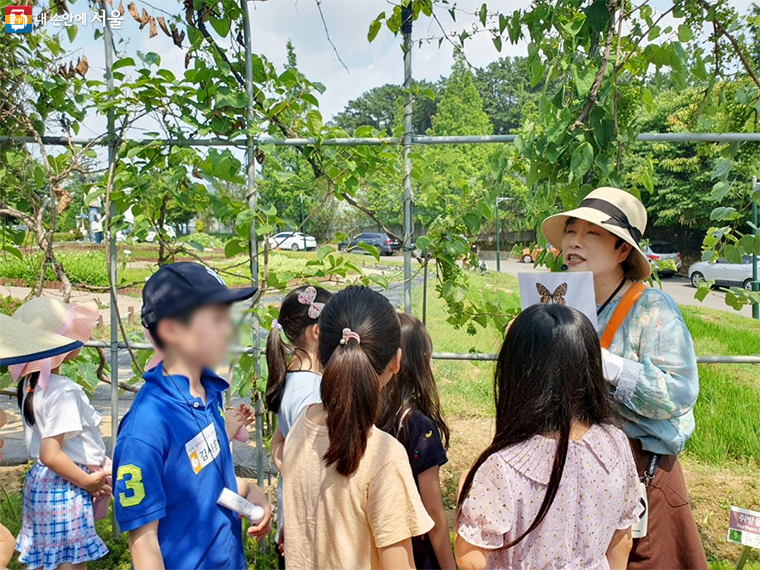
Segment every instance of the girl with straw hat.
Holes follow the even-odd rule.
[[[14,380],[18,380],[18,400],[22,413],[26,446],[35,463],[28,473],[24,484],[22,526],[16,545],[20,562],[31,568],[84,567],[87,562],[96,560],[106,555],[108,550],[94,530],[93,498],[103,498],[112,494],[107,473],[86,466],[100,466],[106,462],[105,447],[99,429],[101,417],[92,406],[81,387],[70,378],[60,375],[60,365],[77,354],[76,350],[31,362],[14,364],[8,367]],[[39,335],[57,334],[76,342],[79,346],[90,337],[98,316],[97,307],[62,303],[46,296],[29,300],[15,312],[13,318],[30,327]]]
[[[67,353],[82,346],[82,342],[73,340],[53,333],[46,333],[33,328],[4,314],[0,314],[0,367],[29,362],[38,359]],[[4,568],[9,564],[15,549],[15,538],[4,526],[0,525],[0,568]],[[0,408],[0,429],[6,424],[7,418],[5,412]],[[3,458],[2,449],[4,442],[0,437],[0,462]]]
[[[593,276],[605,376],[624,422],[622,428],[629,438],[648,505],[647,511],[634,532],[635,537],[628,569],[707,569],[707,562],[688,500],[684,478],[678,458],[694,429],[693,407],[699,392],[697,365],[692,339],[676,304],[665,292],[643,285],[652,272],[649,263],[639,244],[648,222],[645,206],[631,194],[615,188],[603,187],[590,192],[577,209],[550,216],[542,223],[542,232],[549,242],[560,245],[568,271],[591,271]]]

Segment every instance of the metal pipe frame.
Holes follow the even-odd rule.
[[[117,303],[118,294],[117,285],[117,261],[116,232],[109,220],[108,227],[109,231],[108,240],[109,272],[111,300],[110,307],[110,362],[112,382],[110,398],[111,408],[111,457],[115,457],[115,452],[119,419],[119,391],[118,369],[119,348],[118,350],[119,332],[117,325],[119,319]],[[106,84],[109,91],[114,88],[112,68],[113,64],[113,39],[110,22],[104,18],[105,70]],[[117,149],[115,137],[115,119],[113,110],[109,109],[107,115],[107,127],[109,136],[107,141],[109,170],[116,159]],[[112,519],[112,531],[114,535],[119,535],[119,526],[115,516]],[[110,202],[108,215],[110,221],[116,213],[116,205]],[[101,6],[105,14],[107,8],[105,0],[101,0]]]
[[[400,145],[404,143],[404,138],[392,137],[353,137],[320,139],[316,138],[275,138],[267,136],[253,136],[256,146],[268,145],[292,147],[319,146],[351,147],[360,146],[378,146],[391,144]],[[680,143],[711,142],[717,143],[740,142],[760,142],[760,133],[641,133],[635,138],[639,142],[657,142]],[[495,144],[514,143],[517,135],[428,136],[411,134],[411,145],[430,145]],[[248,139],[179,139],[149,138],[147,139],[128,139],[132,142],[144,145],[157,143],[172,146],[199,147],[233,147],[246,148]],[[109,136],[105,136],[89,138],[83,137],[49,136],[40,137],[43,144],[53,146],[86,145],[108,146]],[[6,142],[38,144],[34,137],[0,135],[0,143]]]
[[[753,364],[760,365],[760,353],[759,355],[739,356],[697,356],[697,362],[701,364]],[[495,361],[498,355],[491,353],[465,353],[443,352],[433,352],[432,358],[438,360],[483,361]],[[256,349],[252,347],[235,346],[230,348],[229,353],[236,355],[247,354],[252,355],[256,355]],[[98,348],[109,348],[111,343],[103,341],[92,341],[85,343],[85,347]],[[130,343],[129,346],[132,350],[155,350],[149,343]],[[117,343],[119,350],[127,349],[127,344],[121,341]]]
[[[245,84],[247,99],[246,123],[249,129],[253,126],[254,120],[252,56],[252,30],[250,14],[250,4],[248,0],[241,0],[241,7],[244,17],[245,69]],[[255,159],[255,151],[258,143],[252,135],[248,135],[246,142],[246,164],[247,194],[248,208],[256,215],[258,194],[256,182]],[[255,430],[257,461],[257,482],[260,488],[264,488],[264,459],[263,432],[263,412],[261,398],[257,396],[254,401],[255,415]],[[255,221],[252,220],[249,233],[250,262],[251,282],[252,286],[258,287],[259,268],[258,263],[258,240]],[[254,355],[256,355],[254,363],[254,374],[257,379],[260,375],[260,322],[257,314],[253,311],[252,335]],[[258,296],[253,297],[251,309],[255,309]]]
[[[412,36],[411,17],[402,18],[404,41],[404,78],[405,96],[403,137],[333,138],[278,138],[250,135],[245,138],[229,139],[128,139],[140,145],[155,144],[189,147],[232,147],[246,150],[246,167],[249,209],[257,209],[254,152],[257,147],[267,145],[290,147],[323,146],[341,147],[403,145],[404,171],[404,310],[411,313],[411,252],[409,247],[412,231],[412,208],[413,198],[411,176],[412,168],[411,145],[509,144],[515,141],[516,135],[452,136],[436,136],[414,135],[412,131],[413,100],[411,96],[412,76]],[[119,375],[118,352],[128,346],[119,341],[116,280],[117,256],[114,231],[110,231],[108,254],[111,262],[112,301],[111,305],[110,342],[89,342],[86,346],[110,349],[111,374],[112,386],[111,390],[112,452],[116,442],[115,432],[119,417]],[[635,140],[642,142],[717,142],[760,142],[760,133],[642,133]],[[52,146],[88,145],[107,147],[109,165],[115,161],[120,141],[116,138],[113,112],[109,110],[107,134],[92,138],[53,136],[41,136],[42,144]],[[246,91],[248,99],[246,118],[249,128],[254,120],[252,78],[252,55],[250,17],[247,0],[240,0],[244,16]],[[109,89],[113,89],[113,44],[109,23],[104,22],[106,82]],[[760,356],[704,356],[697,359],[701,363],[760,364]],[[432,358],[446,360],[492,361],[496,359],[496,354],[446,353],[434,353]],[[260,355],[258,320],[254,317],[254,346],[249,348],[234,347],[233,354],[254,354],[258,375]],[[255,222],[252,222],[250,238],[251,244],[251,274],[254,285],[258,280],[258,264],[256,252],[258,245]],[[37,144],[33,137],[0,135],[0,143]],[[257,447],[260,458],[264,457],[261,435],[260,398],[256,412]],[[139,350],[153,350],[150,344],[133,344],[131,348]],[[259,459],[258,474],[259,485],[263,484],[263,461]],[[114,532],[118,530],[114,519]],[[109,215],[116,213],[112,207]],[[105,8],[105,0],[99,1]]]
[[[404,312],[408,314],[412,313],[412,279],[411,258],[413,225],[412,202],[412,165],[411,154],[413,131],[412,115],[413,111],[412,96],[412,34],[413,12],[409,6],[402,6],[402,17],[404,78],[404,114],[403,123],[404,127],[403,146],[404,175],[403,182],[404,195],[403,206],[403,227],[404,235],[403,239],[404,261]]]

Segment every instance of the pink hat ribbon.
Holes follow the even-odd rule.
[[[325,304],[315,301],[317,294],[315,287],[309,285],[306,289],[298,294],[298,301],[303,305],[309,305],[308,316],[312,319],[318,319]]]
[[[39,372],[39,378],[37,384],[37,388],[41,390],[47,389],[52,371],[52,358],[47,358],[40,361],[41,368]],[[74,321],[76,314],[74,310],[70,305],[67,305],[67,313],[64,319],[53,332],[59,335],[65,336]],[[15,382],[22,375],[27,363],[9,366],[9,370]]]

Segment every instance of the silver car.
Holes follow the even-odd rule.
[[[667,241],[657,240],[651,240],[647,249],[646,255],[650,263],[653,272],[662,275],[670,275],[680,272],[682,268],[682,256],[676,247]]]
[[[729,286],[737,286],[742,287],[747,290],[751,290],[752,278],[752,256],[746,254],[742,259],[741,263],[727,263],[725,259],[720,259],[716,262],[699,262],[692,265],[689,270],[689,277],[693,286],[697,288],[702,281],[714,281],[716,285]],[[760,273],[760,261],[758,261],[758,270]]]

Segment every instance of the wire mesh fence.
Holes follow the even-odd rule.
[[[404,254],[403,307],[406,312],[412,311],[412,267],[411,242],[414,228],[412,174],[414,168],[411,150],[414,145],[455,145],[510,144],[515,143],[516,135],[448,136],[429,136],[412,133],[413,100],[410,90],[413,75],[411,19],[406,19],[403,29],[403,58],[405,95],[404,108],[404,133],[402,137],[332,138],[280,138],[250,135],[246,138],[226,139],[179,139],[173,138],[127,139],[140,144],[157,143],[174,146],[213,147],[232,147],[245,149],[246,157],[245,163],[249,209],[256,211],[257,205],[255,156],[259,146],[268,145],[285,147],[326,146],[343,147],[397,145],[403,150],[404,175],[399,198],[403,200],[403,246]],[[152,346],[144,343],[127,343],[119,334],[120,317],[117,306],[118,260],[115,231],[111,230],[108,243],[111,291],[111,333],[109,342],[90,342],[87,346],[108,350],[111,375],[111,425],[114,432],[119,421],[119,354],[125,350],[152,350]],[[694,142],[760,142],[760,133],[644,133],[637,136],[637,141],[671,143]],[[113,117],[109,112],[107,133],[100,137],[84,138],[57,136],[44,136],[39,140],[46,146],[88,145],[107,147],[109,168],[115,162],[119,145],[127,140],[117,140]],[[266,419],[260,398],[255,398],[256,427],[255,468],[249,474],[255,474],[260,486],[271,473],[265,453],[263,434]],[[249,129],[254,126],[252,71],[252,52],[250,32],[248,2],[241,0],[245,20],[244,31],[247,105],[246,124]],[[254,357],[256,375],[260,374],[261,338],[258,322],[253,318],[253,347],[234,347],[231,352],[237,355],[247,354]],[[760,355],[740,356],[699,356],[697,362],[715,364],[760,364]],[[113,89],[113,46],[110,23],[106,20],[104,30],[106,77],[108,88]],[[433,359],[489,362],[496,359],[496,354],[433,352]],[[257,226],[252,222],[250,233],[250,264],[251,280],[255,285],[259,279]],[[38,144],[35,138],[0,135],[0,142]],[[110,441],[115,447],[115,436]],[[111,210],[106,216],[114,216]]]

